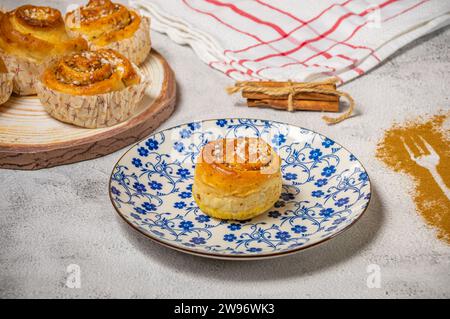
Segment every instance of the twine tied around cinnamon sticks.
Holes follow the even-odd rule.
[[[254,82],[248,81],[236,82],[234,86],[227,88],[228,94],[233,94],[242,91],[244,97],[253,98],[248,100],[248,106],[254,106],[261,104],[267,106],[272,106],[276,108],[286,108],[286,103],[280,103],[272,99],[277,99],[287,97],[287,110],[293,112],[296,108],[296,98],[303,95],[308,96],[314,95],[313,100],[320,100],[310,102],[320,103],[321,98],[316,98],[322,96],[326,99],[330,97],[336,97],[335,102],[337,103],[335,109],[330,109],[330,111],[337,111],[339,108],[339,98],[343,97],[347,99],[349,103],[349,108],[345,113],[335,118],[327,116],[322,117],[327,124],[336,124],[352,116],[355,105],[353,98],[348,93],[336,90],[337,79],[332,78],[319,82],[309,82],[299,83],[290,81],[286,82]],[[322,110],[319,104],[319,108],[307,108],[309,109]],[[299,109],[303,109],[300,105]]]

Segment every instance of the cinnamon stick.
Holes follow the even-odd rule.
[[[296,110],[324,111],[331,112],[339,112],[339,101],[329,101],[307,100],[293,100],[293,108]],[[278,109],[288,109],[288,100],[272,99],[247,99],[247,107],[256,107],[260,106],[267,107],[272,107]]]
[[[321,93],[311,93],[298,93],[293,95],[293,100],[306,100],[329,101],[333,101],[337,102],[339,100],[339,96]],[[274,99],[287,100],[288,98],[288,94],[278,96],[274,96],[267,94],[255,92],[248,92],[245,88],[242,92],[242,96],[245,98],[254,100],[261,99],[265,99],[276,100]],[[254,86],[275,87],[273,88],[282,87],[289,87],[290,83],[288,82],[280,82],[263,81],[259,82],[255,82]],[[325,84],[317,86],[318,89],[336,90],[336,84]]]
[[[293,96],[294,101],[295,100],[302,100],[325,101],[329,101],[336,102],[340,99],[339,98],[338,96],[329,95],[318,93],[300,93]],[[267,94],[247,92],[243,91],[242,94],[243,97],[249,99],[255,100],[259,99],[286,100],[288,99],[288,95],[276,96],[272,96]]]
[[[297,84],[297,82],[279,81],[255,81],[253,82],[244,82],[248,85],[254,87],[275,87],[273,88],[280,87],[288,87],[292,85],[293,84]],[[336,89],[336,84],[334,83],[320,83],[320,84],[316,86],[319,88],[332,89]],[[315,82],[310,82],[313,83]]]

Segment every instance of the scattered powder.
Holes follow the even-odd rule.
[[[401,125],[397,124],[385,132],[384,139],[378,144],[376,156],[394,171],[405,173],[412,177],[415,185],[412,195],[418,213],[422,215],[428,225],[436,229],[438,238],[450,244],[450,201],[449,197],[450,191],[450,141],[448,128],[444,128],[444,123],[450,119],[450,112],[439,114],[427,119],[420,118]],[[424,154],[423,159],[418,157]],[[429,146],[427,150],[426,142]],[[411,158],[410,151],[412,156],[415,160]]]

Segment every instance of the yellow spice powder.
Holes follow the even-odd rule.
[[[436,229],[437,237],[450,244],[450,149],[449,132],[442,126],[450,115],[450,113],[439,114],[425,120],[419,119],[400,125],[395,125],[387,131],[377,148],[377,158],[381,160],[389,167],[395,171],[405,173],[412,177],[415,185],[412,195],[417,210],[429,225]]]

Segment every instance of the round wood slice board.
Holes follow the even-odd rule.
[[[44,109],[37,97],[26,97],[12,96],[8,102],[0,106],[0,167],[14,169],[33,170],[82,161],[106,155],[142,139],[156,129],[161,123],[167,119],[174,110],[176,94],[176,87],[174,74],[167,62],[159,53],[152,49],[147,59],[140,68],[151,80],[151,84],[146,91],[145,95],[133,117],[126,121],[111,127],[95,129],[83,128],[61,122],[49,116]]]

